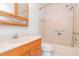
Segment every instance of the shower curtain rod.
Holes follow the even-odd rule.
[[[48,6],[49,5],[53,4],[52,3],[48,3],[39,8],[40,9],[41,9]]]

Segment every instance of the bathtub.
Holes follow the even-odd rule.
[[[55,56],[79,56],[79,48],[75,47],[65,46],[64,45],[52,44],[54,49],[53,54]]]

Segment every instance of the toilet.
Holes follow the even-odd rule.
[[[45,43],[42,43],[42,56],[52,56],[53,54],[53,50],[54,50],[51,44],[47,43],[43,42]]]

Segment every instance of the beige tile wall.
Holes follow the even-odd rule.
[[[46,42],[55,43],[63,45],[71,46],[72,42],[72,32],[73,24],[72,26],[73,22],[73,9],[69,11],[69,10],[72,6],[73,4],[70,5],[70,4],[52,4],[50,5],[45,7],[40,10],[42,14],[40,18],[41,19],[40,24],[41,22],[40,27],[41,33],[45,39],[44,39]],[[56,34],[58,33],[61,33],[61,35]],[[66,8],[67,5],[69,6],[67,7]]]
[[[40,29],[41,33],[44,38],[43,37],[43,41],[45,41],[52,44],[55,49],[55,53],[57,53],[61,55],[70,56],[68,55],[75,56],[79,56],[79,34],[77,34],[75,35],[74,33],[73,38],[72,35],[72,31],[73,33],[72,29],[75,31],[73,32],[79,33],[79,4],[52,4],[52,5],[45,7],[42,9],[41,10],[42,13],[40,19],[41,20],[40,23]],[[59,29],[61,28],[59,27],[64,28],[65,32],[64,30],[65,34],[64,32],[63,35],[60,36],[56,35],[55,29]],[[77,41],[74,41],[74,46],[76,47],[71,47],[72,42],[72,37],[73,39],[74,38],[76,37]],[[69,12],[70,7],[72,7],[73,6],[72,10],[70,11]],[[65,7],[65,5],[69,5],[69,7]],[[56,10],[56,6],[58,6],[57,8]],[[73,21],[74,19],[74,23],[73,25]]]

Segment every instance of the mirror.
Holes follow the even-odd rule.
[[[0,11],[0,24],[12,25],[21,26],[28,26],[28,19],[29,21],[28,14],[28,3],[1,3],[0,6],[1,6]]]
[[[13,9],[14,5],[13,3],[0,3],[0,11],[2,11],[7,12],[12,14],[13,12],[14,7]]]

